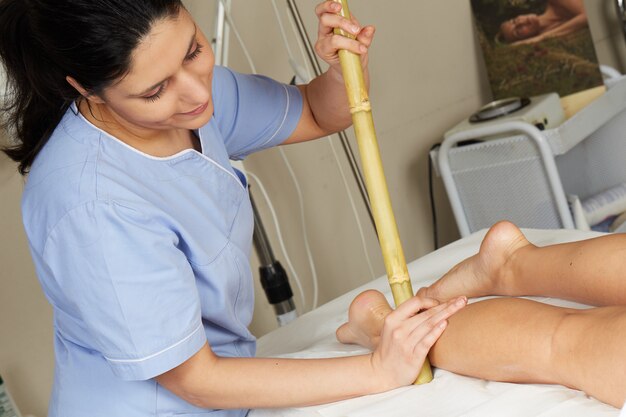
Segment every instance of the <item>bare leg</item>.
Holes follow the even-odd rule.
[[[500,222],[491,228],[482,242],[479,253],[460,263],[442,278],[430,287],[420,290],[419,294],[441,300],[445,300],[462,294],[471,297],[490,295],[508,295],[515,296],[528,295],[549,296],[601,306],[614,305],[626,305],[626,234],[617,234],[581,241],[541,247],[537,247],[528,242],[519,229],[509,222]]]
[[[626,306],[602,307],[586,310],[575,310],[562,308],[523,299],[507,298],[498,298],[471,304],[450,319],[448,328],[431,351],[430,358],[433,365],[457,373],[490,380],[525,383],[555,383],[577,389],[604,402],[620,408],[626,399],[626,357],[623,352],[626,341]]]
[[[430,352],[430,359],[435,366],[462,374],[491,380],[512,382],[557,383],[577,389],[617,407],[621,407],[626,397],[626,358],[623,352],[626,341],[626,307],[606,307],[587,310],[575,310],[556,307],[523,299],[501,298],[479,302],[469,305],[449,319],[449,326]],[[377,342],[384,317],[391,309],[383,295],[374,291],[367,291],[363,297],[358,296],[350,307],[350,321],[338,329],[337,336],[342,343],[355,343],[372,348]]]

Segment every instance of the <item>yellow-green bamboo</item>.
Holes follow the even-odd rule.
[[[386,271],[396,307],[414,295],[388,191],[376,136],[370,102],[364,79],[360,56],[345,50],[339,50],[339,56],[341,65],[357,140],[364,172],[365,182],[380,243]],[[433,379],[430,365],[427,358],[415,384],[429,383]],[[342,16],[350,20],[350,14],[347,0],[332,0],[342,4]],[[355,36],[337,28],[336,33],[354,39]]]

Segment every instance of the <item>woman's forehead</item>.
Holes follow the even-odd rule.
[[[132,94],[137,94],[150,87],[172,76],[182,64],[195,38],[196,26],[191,16],[185,9],[181,8],[178,16],[165,18],[155,22],[150,31],[140,42],[131,55],[131,64],[128,73],[116,85]]]

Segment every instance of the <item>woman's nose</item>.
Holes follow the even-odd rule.
[[[195,104],[200,103],[198,104],[204,103],[209,99],[209,90],[200,76],[191,72],[186,72],[181,80],[181,99],[187,102]]]

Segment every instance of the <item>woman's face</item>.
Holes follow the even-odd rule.
[[[154,24],[150,32],[132,53],[132,63],[129,72],[120,80],[104,90],[100,97],[103,101],[107,112],[111,114],[115,120],[127,129],[139,134],[143,131],[178,129],[196,129],[207,123],[213,114],[211,87],[214,64],[214,57],[208,41],[186,10],[181,8],[178,17],[164,19]]]
[[[509,42],[513,42],[530,38],[538,34],[540,29],[538,16],[534,14],[530,14],[526,15],[521,15],[502,23],[500,30],[505,41]]]

